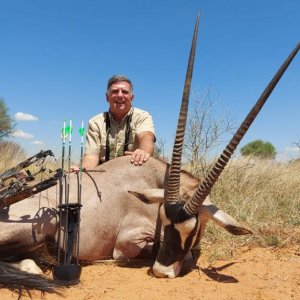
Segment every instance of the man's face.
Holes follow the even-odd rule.
[[[134,96],[131,91],[129,83],[125,81],[118,81],[120,82],[113,83],[110,87],[106,94],[106,98],[109,103],[110,108],[110,112],[112,113],[114,117],[122,117],[126,115],[129,111],[130,110],[132,101]]]

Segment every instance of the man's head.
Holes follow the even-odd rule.
[[[119,75],[115,75],[108,80],[106,98],[109,103],[110,111],[114,117],[117,121],[121,121],[124,117],[130,110],[132,101],[134,97],[133,90],[133,86],[131,82],[127,77]]]
[[[133,93],[133,85],[131,81],[128,77],[121,75],[114,75],[108,80],[107,87],[107,92],[108,92],[112,84],[117,83],[115,82],[123,81],[128,83],[130,87],[131,93]]]

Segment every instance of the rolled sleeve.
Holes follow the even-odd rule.
[[[153,119],[151,115],[148,112],[144,111],[140,111],[136,120],[135,121],[135,128],[136,134],[140,134],[142,132],[152,132],[155,137],[155,131]]]
[[[88,131],[87,132],[86,137],[85,154],[92,155],[100,155],[100,148],[101,142],[100,129],[97,123],[93,121],[93,119],[89,121]]]

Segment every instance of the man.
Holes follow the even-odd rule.
[[[107,87],[106,98],[109,105],[109,111],[98,115],[90,119],[86,140],[86,145],[85,154],[83,160],[83,167],[87,169],[92,169],[101,163],[113,158],[124,155],[131,155],[131,163],[137,166],[141,165],[147,161],[149,157],[153,155],[155,139],[155,132],[152,118],[150,114],[140,109],[131,107],[134,96],[133,91],[133,86],[131,82],[126,76],[116,75],[109,79]]]

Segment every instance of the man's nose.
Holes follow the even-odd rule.
[[[124,95],[122,90],[118,90],[117,96],[118,94],[119,97],[123,97],[123,95]]]

